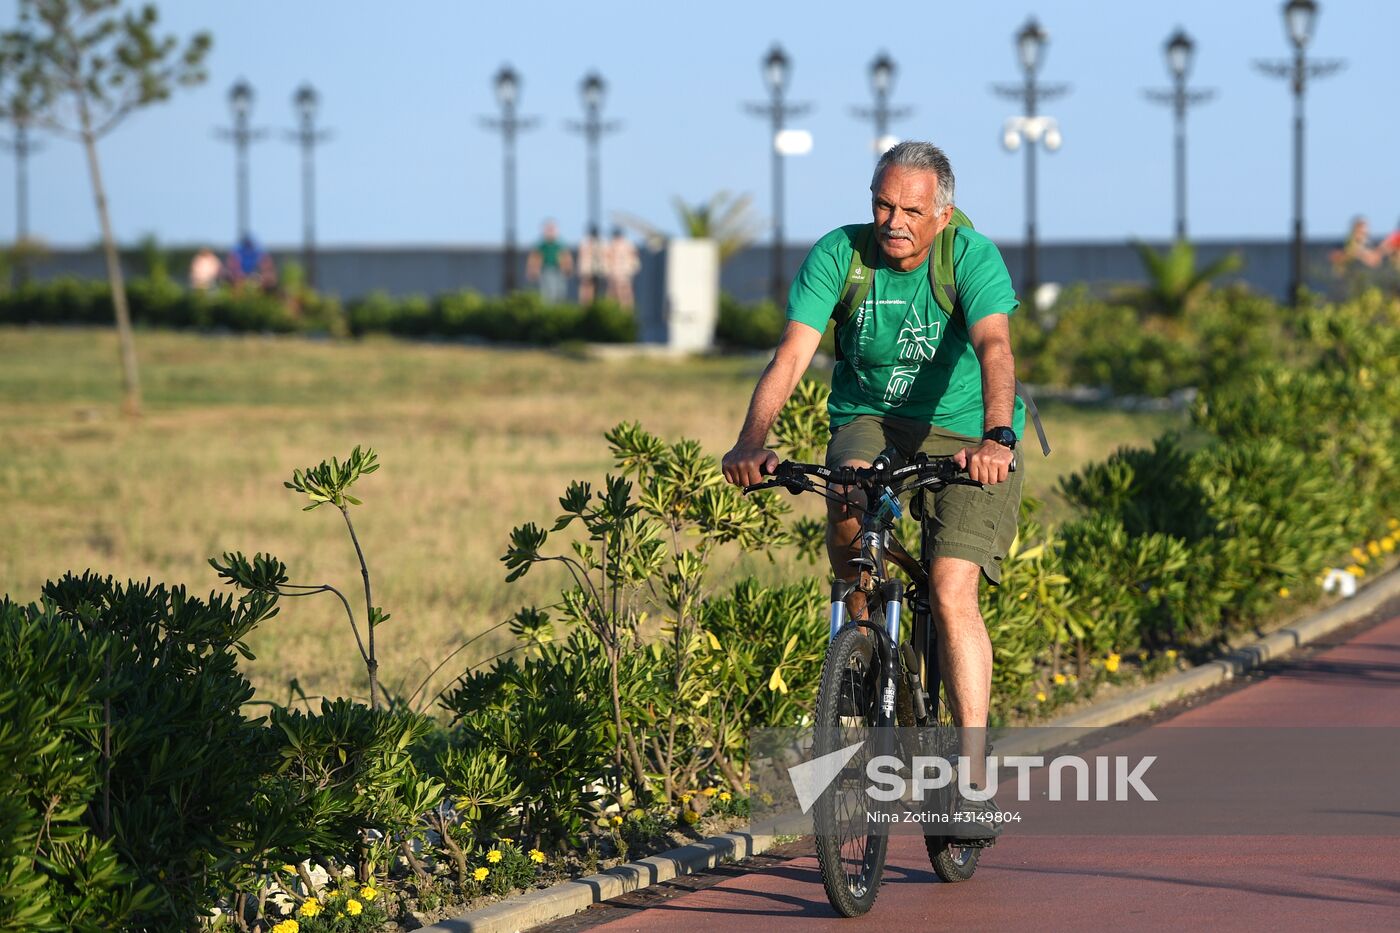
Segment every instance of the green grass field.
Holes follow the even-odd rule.
[[[271,552],[287,563],[295,582],[332,583],[356,599],[360,584],[354,551],[335,510],[300,511],[305,502],[281,485],[294,471],[362,445],[377,449],[382,467],[356,487],[365,505],[352,511],[381,605],[394,616],[379,632],[382,680],[409,689],[461,642],[524,605],[552,603],[563,580],[538,570],[508,587],[499,560],[512,526],[531,520],[546,525],[557,513],[557,497],[571,479],[599,481],[611,465],[603,431],[628,419],[667,439],[694,438],[718,458],[733,441],[764,358],[592,360],[556,353],[374,340],[358,343],[140,332],[138,342],[146,407],[143,419],[129,423],[118,414],[119,380],[115,334],[103,329],[0,329],[0,592],[29,603],[45,580],[88,568],[124,579],[150,577],[206,594],[219,582],[206,560],[227,550]],[[365,694],[365,676],[337,601],[323,596],[286,602],[280,615],[252,635],[249,674],[262,697],[285,702],[293,676],[310,695]],[[1056,453],[1048,462],[1035,453],[1026,467],[1029,494],[1046,499],[1052,517],[1065,511],[1053,492],[1057,478],[1123,444],[1146,441],[1180,419],[1175,415],[1144,415],[1049,404],[1041,407]],[[431,686],[441,688],[466,665],[499,651],[505,639],[488,636],[470,647]],[[749,555],[722,571],[780,575],[794,565]]]

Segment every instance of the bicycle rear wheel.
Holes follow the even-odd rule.
[[[866,793],[865,765],[872,753],[870,728],[876,721],[880,664],[872,638],[855,625],[847,625],[832,639],[824,664],[817,700],[814,751],[816,757],[839,751],[864,740],[864,744],[815,803],[816,849],[823,882],[830,903],[841,914],[850,918],[868,912],[877,897],[889,839],[870,818],[873,801]]]

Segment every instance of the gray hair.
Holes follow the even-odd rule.
[[[880,156],[872,177],[871,188],[873,192],[878,186],[883,173],[890,165],[934,172],[938,180],[934,206],[936,211],[941,211],[954,204],[955,179],[949,160],[943,151],[931,143],[920,141],[904,141],[895,145]]]

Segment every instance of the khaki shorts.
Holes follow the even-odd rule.
[[[980,488],[966,485],[950,485],[934,495],[934,529],[932,556],[961,558],[979,565],[990,584],[1000,584],[1002,562],[1016,537],[1025,466],[1019,443],[1015,450],[1017,468],[1005,482]],[[921,451],[931,456],[950,456],[965,447],[979,445],[979,439],[956,434],[921,422],[890,416],[862,415],[832,430],[825,463],[831,467],[854,461],[870,462],[888,447],[894,446],[906,460]]]

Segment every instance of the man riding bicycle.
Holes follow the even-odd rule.
[[[836,315],[838,352],[829,404],[831,432],[826,465],[868,467],[883,450],[893,447],[907,460],[921,451],[931,456],[949,456],[982,486],[950,485],[934,496],[935,527],[930,574],[939,663],[955,724],[961,727],[971,786],[986,786],[982,735],[987,723],[993,656],[978,600],[980,577],[998,585],[1003,560],[1016,534],[1024,468],[1012,469],[1025,419],[1025,406],[1017,393],[1008,317],[1019,307],[1008,271],[995,245],[968,225],[954,224],[954,175],[945,153],[928,142],[904,141],[886,152],[878,161],[871,185],[874,223],[843,226],[822,237],[808,253],[789,292],[786,326],[774,355],[758,381],[738,441],[722,460],[725,479],[739,486],[758,484],[780,461],[765,445],[773,422],[811,362],[828,321]],[[860,525],[857,511],[829,502],[827,544],[834,575],[850,581]],[[955,293],[951,314],[941,308],[932,271],[937,245],[950,250]],[[863,594],[852,594],[850,611],[857,620],[865,611]],[[843,301],[864,293],[860,306],[842,307]],[[863,507],[863,493],[850,490],[851,503]]]

